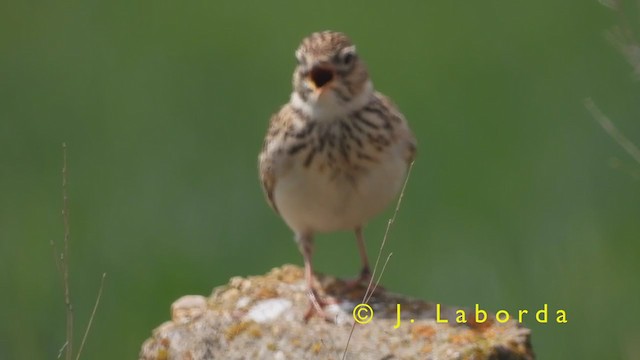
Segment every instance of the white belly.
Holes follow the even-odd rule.
[[[408,165],[405,160],[392,151],[380,157],[380,162],[370,165],[366,172],[361,172],[355,179],[351,180],[342,176],[332,179],[329,171],[320,172],[312,167],[306,168],[301,164],[295,165],[283,176],[279,178],[274,190],[274,200],[281,215],[285,221],[296,233],[315,232],[326,232],[340,230],[352,230],[363,225],[370,219],[386,208],[396,197],[403,184]]]

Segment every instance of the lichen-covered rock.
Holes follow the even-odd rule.
[[[324,309],[334,320],[329,322],[317,317],[305,322],[303,317],[309,307],[302,268],[290,265],[274,269],[265,275],[245,278],[233,277],[227,285],[216,288],[208,299],[201,296],[187,295],[172,304],[172,319],[155,329],[151,338],[145,341],[140,352],[140,359],[148,360],[177,359],[439,359],[533,359],[528,330],[513,321],[499,324],[492,315],[483,323],[475,322],[473,310],[467,310],[468,321],[465,325],[456,323],[456,308],[429,303],[378,289],[367,302],[373,311],[371,321],[365,324],[354,323],[354,307],[362,302],[366,289],[348,287],[344,281],[326,276],[318,276],[320,295],[331,304]],[[359,313],[363,322],[371,316],[366,308]],[[401,321],[398,327],[397,304],[401,304]],[[448,319],[449,323],[437,323],[436,319]]]

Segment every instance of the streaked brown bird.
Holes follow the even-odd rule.
[[[259,159],[259,174],[268,203],[280,215],[295,234],[295,239],[304,258],[305,276],[312,305],[310,309],[324,316],[323,304],[313,286],[314,280],[312,257],[315,233],[354,230],[362,263],[359,281],[369,281],[371,274],[362,230],[366,222],[384,210],[397,195],[403,184],[408,168],[416,153],[416,141],[404,117],[393,103],[384,95],[375,91],[366,67],[349,38],[341,32],[324,31],[312,34],[304,39],[295,53],[297,64],[293,76],[293,90],[289,102],[272,116]]]

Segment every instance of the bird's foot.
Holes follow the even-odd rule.
[[[353,279],[345,280],[345,291],[352,291],[360,288],[367,289],[369,285],[373,288],[376,285],[374,280],[372,283],[372,274],[368,267],[364,267],[359,276]],[[382,289],[381,285],[376,287]]]
[[[309,291],[309,307],[304,316],[304,321],[307,322],[313,317],[316,316],[323,319],[328,322],[333,322],[334,318],[327,313],[324,309],[326,306],[331,305],[336,303],[336,301],[331,299],[329,300],[325,300],[319,297],[316,291],[313,289]]]

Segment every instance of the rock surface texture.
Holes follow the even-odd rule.
[[[307,323],[303,319],[309,307],[302,268],[286,264],[264,275],[245,278],[235,277],[226,285],[215,288],[210,297],[187,295],[177,300],[171,307],[172,319],[159,326],[141,347],[140,360],[179,359],[356,359],[534,359],[530,341],[530,331],[513,321],[500,324],[492,313],[484,323],[475,322],[474,309],[465,309],[468,323],[456,324],[456,312],[459,308],[441,305],[439,319],[449,319],[448,323],[436,323],[438,305],[377,289],[368,301],[374,313],[371,321],[365,324],[354,323],[354,307],[361,303],[366,289],[349,287],[342,279],[319,275],[318,282],[322,289],[318,294],[332,304],[324,308],[333,321],[312,317]],[[370,312],[364,308],[359,314],[363,321],[370,317]],[[401,322],[397,328],[397,304],[401,305]]]

